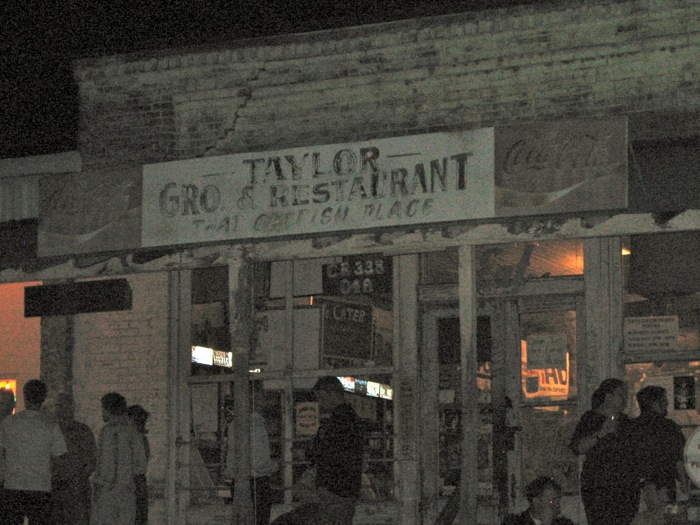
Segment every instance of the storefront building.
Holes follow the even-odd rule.
[[[291,488],[309,466],[303,451],[319,421],[310,386],[323,374],[342,376],[350,402],[367,424],[367,469],[356,524],[500,523],[505,514],[525,507],[524,485],[539,474],[553,475],[564,488],[563,511],[577,523],[585,523],[579,496],[579,459],[567,449],[569,436],[600,380],[613,376],[625,379],[632,394],[650,383],[666,387],[674,402],[670,415],[689,435],[700,423],[697,394],[700,359],[700,184],[700,71],[696,5],[690,2],[628,0],[529,6],[241,42],[205,49],[165,50],[79,60],[74,67],[80,95],[80,150],[52,165],[1,161],[0,180],[10,195],[34,180],[36,216],[3,215],[4,238],[31,239],[1,258],[0,283],[42,282],[25,292],[25,310],[41,320],[41,373],[55,392],[66,391],[76,399],[77,417],[100,429],[99,396],[114,389],[151,411],[149,480],[153,523],[230,523],[231,508],[224,468],[227,421],[245,405],[245,382],[262,378],[268,398],[262,408],[280,468],[274,479],[277,515],[294,504]]]

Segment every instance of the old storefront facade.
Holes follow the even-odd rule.
[[[33,314],[42,318],[42,378],[76,398],[77,416],[99,430],[99,396],[114,389],[151,410],[152,459],[149,470],[154,523],[228,523],[231,510],[223,467],[228,417],[244,403],[240,385],[252,377],[263,379],[268,397],[264,410],[280,470],[275,478],[278,513],[294,504],[291,489],[308,465],[303,452],[318,419],[309,389],[317,377],[331,373],[345,379],[349,399],[368,426],[366,485],[355,523],[450,523],[450,514],[462,523],[498,524],[505,513],[524,507],[524,484],[539,474],[552,474],[564,486],[564,511],[579,524],[585,522],[579,502],[578,459],[565,448],[575,421],[589,407],[592,390],[607,376],[624,377],[633,393],[646,384],[661,384],[675,395],[672,415],[689,435],[698,425],[696,384],[700,350],[700,280],[696,259],[700,244],[700,192],[697,183],[700,100],[699,39],[690,21],[700,13],[692,3],[634,0],[515,8],[241,42],[205,49],[165,50],[79,60],[74,67],[81,98],[79,163],[34,170],[38,188],[38,260],[2,262],[0,283],[41,282],[79,297],[75,311],[35,297]],[[75,285],[91,283],[90,293],[112,298],[88,308]],[[10,167],[2,180],[12,187]]]

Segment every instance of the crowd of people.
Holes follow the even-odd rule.
[[[47,384],[34,378],[26,383],[23,390],[25,409],[15,414],[15,396],[11,390],[0,390],[0,525],[21,525],[27,520],[30,525],[145,525],[148,520],[148,500],[146,470],[150,453],[145,427],[149,413],[139,405],[128,406],[125,397],[113,391],[101,397],[103,425],[97,440],[87,425],[75,420],[72,399],[67,394],[57,394],[52,418],[43,407],[48,395]],[[314,524],[352,524],[356,500],[360,494],[364,451],[364,438],[360,419],[344,398],[342,384],[335,376],[320,378],[314,388],[321,412],[327,414],[308,453],[314,467],[315,503],[277,519],[276,523],[307,523],[311,515]],[[272,500],[270,477],[278,467],[270,455],[270,446],[263,416],[254,409],[250,421],[251,459],[250,491],[253,502],[254,522],[258,524],[269,523]],[[259,382],[252,382],[250,392],[254,408],[262,404],[265,395]],[[236,464],[235,448],[230,440],[226,469],[232,479]],[[229,440],[235,435],[230,427]]]
[[[687,494],[689,482],[683,464],[684,436],[678,424],[667,418],[668,400],[665,389],[658,386],[646,386],[635,395],[641,414],[633,420],[623,413],[627,405],[627,388],[624,382],[614,377],[603,381],[594,392],[591,399],[591,409],[583,414],[577,424],[569,445],[573,453],[584,457],[580,479],[581,497],[588,525],[641,525],[662,523],[665,506],[676,499],[677,485]],[[507,516],[504,525],[562,525],[573,523],[560,515],[561,488],[553,479],[543,476],[531,481],[526,490],[529,508],[521,514]]]
[[[97,439],[87,425],[75,420],[72,399],[66,394],[57,394],[54,410],[55,419],[42,410],[48,394],[47,386],[42,380],[34,379],[27,382],[23,389],[25,409],[15,414],[15,396],[11,390],[0,390],[0,525],[22,525],[26,520],[31,525],[143,525],[147,523],[148,499],[145,477],[149,453],[145,424],[149,413],[139,405],[128,406],[125,397],[115,392],[107,393],[100,399],[104,424]]]
[[[128,406],[125,397],[113,391],[100,398],[104,424],[97,440],[88,426],[74,419],[72,398],[64,394],[57,394],[53,419],[42,408],[47,397],[47,385],[38,378],[27,382],[23,389],[25,409],[14,415],[15,397],[11,390],[0,390],[0,525],[21,525],[27,518],[29,525],[145,525],[148,520],[148,499],[146,470],[150,453],[146,428],[149,413],[139,405]],[[624,382],[613,378],[604,380],[591,396],[591,407],[578,421],[569,445],[573,453],[584,457],[581,474],[581,497],[588,525],[641,525],[658,522],[666,504],[675,500],[677,485],[687,494],[689,484],[683,464],[684,436],[678,424],[667,418],[668,400],[664,387],[646,386],[635,395],[641,412],[635,420],[624,415],[628,393]],[[343,396],[343,386],[335,376],[320,377],[314,388],[323,420],[307,454],[313,466],[314,500],[275,520],[275,525],[291,525],[310,522],[331,525],[351,525],[362,482],[364,438],[360,419]],[[256,524],[269,523],[271,502],[270,476],[278,466],[271,460],[269,442],[263,417],[254,410],[251,420],[251,465],[250,488]],[[526,492],[529,508],[520,514],[508,516],[503,525],[572,525],[571,521],[561,515],[561,486],[551,478],[543,475],[527,484]],[[260,384],[250,383],[254,407],[263,394]],[[233,477],[235,462],[233,443],[229,443],[228,474]]]
[[[675,499],[677,483],[686,494],[689,482],[683,464],[684,436],[678,424],[667,418],[668,400],[665,388],[648,385],[635,394],[641,413],[636,419],[629,419],[623,412],[627,404],[627,386],[619,379],[611,378],[603,381],[592,395],[591,408],[580,419],[571,440],[570,447],[574,453],[585,456],[581,474],[581,497],[589,525],[630,525],[645,518],[639,512],[641,498],[643,494],[645,506],[656,510]]]

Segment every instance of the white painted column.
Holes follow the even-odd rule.
[[[165,522],[170,524],[187,525],[187,509],[190,503],[190,452],[191,448],[189,387],[187,382],[191,368],[191,306],[192,274],[191,270],[175,270],[168,273],[168,299],[169,303],[168,320],[168,336],[169,356],[167,390],[168,438],[166,472]]]
[[[394,384],[396,399],[394,419],[395,433],[398,437],[395,449],[397,464],[395,471],[396,501],[398,506],[396,523],[411,525],[419,523],[420,488],[419,459],[419,424],[418,419],[420,403],[417,356],[417,347],[418,307],[417,302],[418,266],[418,255],[394,256],[393,294],[394,316],[394,349],[393,355],[395,371]]]
[[[585,304],[584,312],[585,332],[585,339],[579,347],[579,359],[583,366],[579,365],[579,374],[580,382],[579,397],[585,409],[589,408],[591,394],[603,379],[610,377],[621,377],[622,372],[620,359],[623,340],[623,325],[622,296],[623,292],[622,273],[621,240],[618,236],[601,238],[584,239],[584,264]]]
[[[234,364],[234,412],[237,424],[233,427],[234,435],[234,452],[237,459],[234,473],[235,487],[242,487],[246,490],[234,490],[231,520],[231,525],[248,525],[254,522],[253,501],[248,486],[251,469],[250,462],[250,404],[248,384],[249,378],[249,357],[254,326],[252,304],[252,263],[245,256],[229,263],[229,325]]]
[[[476,327],[477,317],[475,257],[475,247],[467,245],[459,247],[459,258],[458,287],[461,347],[460,366],[460,381],[461,385],[460,396],[462,415],[462,430],[463,434],[461,475],[459,487],[460,495],[460,512],[458,518],[460,524],[467,525],[477,524],[477,500],[478,478],[477,449],[479,421],[477,379],[478,362],[477,353],[477,336]]]

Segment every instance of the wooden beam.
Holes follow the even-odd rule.
[[[374,232],[357,234],[347,237],[329,236],[332,242],[323,242],[324,236],[295,239],[271,239],[242,244],[226,243],[195,247],[175,247],[173,253],[143,263],[134,262],[134,253],[123,253],[107,256],[91,265],[80,264],[86,257],[77,256],[40,269],[5,268],[0,270],[0,283],[39,281],[51,279],[78,279],[223,265],[236,260],[244,250],[252,261],[292,260],[370,253],[381,253],[392,255],[439,251],[460,246],[554,240],[577,238],[586,239],[629,235],[699,230],[700,209],[692,209],[667,217],[651,213],[628,214],[602,214],[568,218],[551,218],[521,217],[500,222],[446,230],[440,227],[428,227],[418,230],[405,230],[394,235],[378,235]]]

